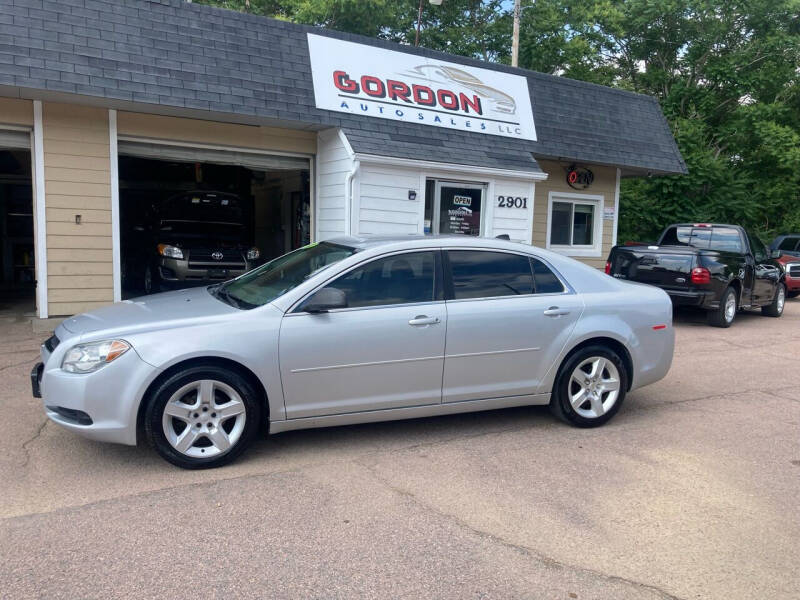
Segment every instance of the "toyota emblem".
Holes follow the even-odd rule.
[[[216,251],[211,254],[211,257],[215,260],[222,260],[224,257],[223,253],[219,251]]]

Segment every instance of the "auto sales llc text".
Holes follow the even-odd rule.
[[[370,101],[351,101],[343,100],[339,108],[352,112],[358,111],[364,114],[397,120],[410,121],[445,127],[451,127],[463,130],[474,130],[478,132],[497,134],[507,136],[522,136],[522,131],[520,127],[513,124],[488,122],[482,119],[468,118],[448,114],[440,115],[432,111],[420,110],[410,110],[383,105]]]

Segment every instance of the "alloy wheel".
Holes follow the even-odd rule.
[[[574,411],[579,415],[585,418],[599,418],[612,409],[620,396],[620,374],[613,362],[603,357],[594,356],[586,359],[579,364],[573,371],[570,378],[568,388],[569,401]]]
[[[735,294],[731,293],[727,295],[725,302],[725,319],[728,323],[732,322],[735,316],[736,310],[736,299]]]
[[[219,456],[227,452],[237,444],[243,434],[246,420],[246,409],[243,400],[234,388],[218,380],[202,379],[185,385],[174,392],[164,407],[162,418],[162,428],[168,442],[178,452],[188,457],[197,458],[209,458]]]
[[[783,285],[779,285],[777,294],[776,306],[778,314],[781,314],[783,311],[785,303],[785,289]]]

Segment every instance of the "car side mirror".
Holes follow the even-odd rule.
[[[327,312],[336,309],[347,308],[347,300],[345,292],[341,289],[330,287],[324,287],[311,296],[304,304],[301,308],[303,311],[314,314]]]
[[[782,251],[778,249],[774,249],[770,251],[770,257],[774,259],[780,258],[782,255]]]

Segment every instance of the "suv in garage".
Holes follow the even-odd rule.
[[[153,209],[145,225],[133,227],[130,244],[124,249],[126,278],[135,277],[138,285],[148,294],[160,291],[213,283],[233,278],[255,267],[260,256],[259,250],[249,244],[239,196],[229,193],[205,191],[192,191],[175,195]]]
[[[791,298],[797,297],[800,293],[800,233],[778,235],[769,246],[771,250],[779,250],[782,254],[778,260],[785,272],[786,278],[787,295]]]

